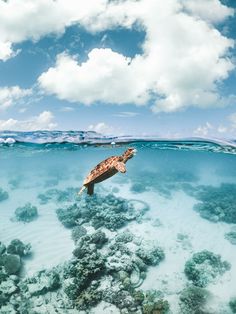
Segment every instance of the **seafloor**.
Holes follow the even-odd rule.
[[[86,195],[76,196],[87,173],[99,162],[108,156],[121,154],[128,146],[123,145],[119,147],[86,146],[74,147],[60,145],[38,146],[6,145],[0,149],[0,313],[36,314],[41,313],[83,313],[162,314],[166,313],[181,314],[236,314],[236,156],[231,154],[189,150],[172,150],[156,148],[145,143],[136,143],[137,155],[127,163],[127,174],[119,174],[95,187],[95,195],[91,197]]]

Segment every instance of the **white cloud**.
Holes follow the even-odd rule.
[[[12,87],[0,87],[0,110],[3,110],[13,105],[13,104],[18,102],[25,97],[31,95],[32,91],[31,89],[22,89],[18,86],[14,86]]]
[[[139,105],[146,105],[150,99],[155,100],[152,108],[154,112],[164,111],[168,112],[178,110],[192,105],[203,107],[214,106],[221,101],[217,91],[217,83],[228,77],[229,73],[234,67],[228,55],[229,48],[233,47],[233,41],[225,37],[215,28],[214,24],[221,22],[233,14],[233,10],[224,5],[218,0],[139,0],[114,1],[104,0],[45,0],[9,0],[0,2],[0,60],[6,60],[14,55],[13,45],[28,39],[36,41],[48,34],[62,34],[66,27],[76,24],[83,25],[89,32],[96,32],[114,28],[119,26],[130,28],[138,24],[146,31],[146,35],[142,55],[136,55],[132,60],[123,55],[108,49],[94,49],[89,53],[87,61],[83,63],[68,54],[59,55],[55,67],[42,74],[39,79],[41,86],[49,93],[53,93],[62,99],[66,99],[72,102],[81,102],[87,104],[91,104],[97,101],[117,104],[132,103]],[[60,83],[58,77],[63,79]]]
[[[134,117],[140,114],[137,112],[124,111],[122,112],[121,112],[114,114],[114,116],[126,118]]]
[[[103,122],[100,122],[96,124],[91,124],[88,128],[89,131],[94,131],[98,133],[105,134],[111,134],[113,132],[113,128],[108,125],[107,124]]]
[[[74,108],[69,106],[65,106],[61,108],[60,111],[63,112],[69,112],[74,111]]]
[[[11,43],[9,42],[1,42],[0,40],[0,60],[5,61],[14,55],[14,54],[11,47]]]
[[[219,125],[217,129],[217,132],[220,133],[224,133],[228,132],[228,128],[227,127],[223,125]]]
[[[54,129],[57,125],[57,124],[53,122],[54,118],[53,114],[49,111],[45,111],[43,112],[37,116],[32,117],[31,119],[25,120],[18,120],[10,118],[11,119],[5,120],[0,120],[0,130],[6,130],[21,131],[25,131],[46,130],[50,130]]]
[[[80,102],[89,105],[96,101],[120,104],[134,101],[137,104],[144,104],[147,100],[147,94],[145,91],[145,82],[141,80],[136,74],[131,59],[124,56],[109,49],[96,49],[91,50],[88,56],[88,60],[80,65],[75,59],[66,54],[60,54],[57,58],[56,66],[41,75],[38,80],[41,86],[46,92],[56,94],[58,98],[68,100],[72,102]]]
[[[220,1],[216,0],[182,0],[185,9],[198,18],[205,20],[208,22],[213,23],[218,23],[224,21],[225,17],[232,16],[234,13],[233,9],[230,8],[222,4]]]
[[[231,121],[231,126],[236,129],[236,113],[231,114],[229,117],[228,116],[230,123]]]
[[[196,130],[194,130],[193,134],[197,136],[204,137],[205,137],[209,135],[209,131],[213,129],[214,127],[208,122],[207,121],[205,125],[202,125],[198,126]]]
[[[87,105],[97,102],[114,103],[118,104],[133,103],[137,105],[146,105],[151,99],[153,103],[152,110],[157,113],[161,111],[169,112],[178,110],[191,106],[205,107],[221,105],[226,105],[217,90],[218,83],[227,78],[234,66],[228,55],[229,49],[234,45],[233,41],[223,36],[211,23],[219,22],[231,15],[233,11],[222,5],[219,0],[201,0],[197,6],[194,1],[160,0],[144,0],[136,1],[128,0],[126,1],[110,1],[105,10],[102,4],[95,13],[89,14],[80,22],[91,31],[99,31],[118,26],[131,27],[132,23],[137,22],[146,30],[146,36],[142,55],[137,55],[132,59],[128,58],[121,54],[108,49],[93,49],[88,55],[88,61],[81,63],[74,57],[65,53],[58,55],[56,65],[44,73],[39,78],[39,83],[46,92],[54,94],[58,97],[73,102],[83,103]],[[223,13],[219,15],[220,8]]]
[[[90,19],[106,9],[107,0],[90,0],[85,2],[82,0],[11,0],[6,1],[0,0],[0,59],[5,60],[13,55],[12,44],[21,42],[28,39],[36,41],[40,39],[41,37],[51,33],[62,34],[67,26],[77,23],[86,23],[87,19]]]

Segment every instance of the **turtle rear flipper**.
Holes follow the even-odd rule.
[[[94,191],[94,184],[92,183],[90,184],[88,184],[87,187],[87,194],[92,195],[93,195]]]
[[[83,186],[82,187],[78,193],[78,195],[82,194],[82,193],[86,188],[87,187]]]

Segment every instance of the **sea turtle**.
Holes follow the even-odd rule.
[[[91,196],[94,192],[94,184],[101,182],[109,178],[114,175],[118,172],[124,173],[126,172],[126,168],[125,163],[130,159],[136,154],[136,149],[132,148],[128,148],[122,155],[118,156],[112,156],[104,160],[97,165],[88,175],[85,179],[83,183],[83,187],[81,189],[78,194],[82,194],[83,190],[87,188],[87,193]]]

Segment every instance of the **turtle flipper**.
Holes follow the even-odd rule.
[[[122,162],[116,162],[114,166],[116,169],[118,171],[122,173],[125,173],[126,171],[126,167],[124,163]]]
[[[94,184],[92,183],[90,184],[88,184],[87,187],[87,194],[92,195],[93,195],[94,191]]]

